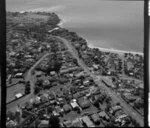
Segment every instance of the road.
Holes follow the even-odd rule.
[[[65,39],[57,36],[53,36],[59,39],[64,42],[64,43],[67,47],[68,49],[71,53],[73,57],[77,59],[78,63],[81,67],[82,68],[83,68],[85,72],[91,76],[97,85],[105,89],[108,94],[111,94],[111,98],[116,102],[120,102],[122,107],[123,107],[123,110],[134,119],[141,125],[139,126],[144,126],[144,120],[142,116],[140,115],[129,105],[120,97],[118,96],[109,88],[100,81],[101,77],[100,75],[100,77],[93,74],[92,74],[88,68],[83,61],[83,60],[80,59],[76,50],[71,44],[71,42],[69,42]],[[26,81],[30,81],[31,87],[31,94],[28,95],[6,106],[9,108],[11,107],[12,108],[16,106],[17,106],[17,105],[29,100],[29,99],[35,95],[33,95],[34,89],[34,79],[32,75],[32,70],[46,57],[51,53],[48,53],[46,54],[35,63],[30,69],[27,74],[27,77],[25,79]]]
[[[10,110],[14,110],[15,107],[17,107],[17,105],[21,104],[27,101],[31,98],[35,96],[33,95],[34,91],[34,79],[32,75],[32,72],[35,67],[49,55],[51,54],[49,53],[46,54],[39,59],[29,70],[26,76],[28,76],[24,79],[27,81],[30,81],[31,87],[31,93],[30,94],[23,97],[7,105],[7,108]]]
[[[96,76],[90,72],[88,68],[85,64],[78,56],[78,54],[76,50],[71,44],[71,42],[69,42],[65,39],[60,37],[56,37],[60,39],[61,39],[68,48],[71,53],[73,57],[77,59],[79,65],[83,68],[85,72],[91,76],[97,85],[105,89],[107,93],[111,95],[111,99],[112,97],[113,101],[118,102],[120,102],[122,107],[123,107],[124,112],[131,116],[134,119],[141,125],[139,126],[144,126],[144,118],[138,113],[128,104],[119,96],[113,91],[105,85],[103,83],[102,85],[101,78],[103,76]]]
[[[30,81],[31,87],[31,93],[30,94],[23,97],[9,104],[7,104],[7,109],[12,110],[10,111],[15,111],[15,109],[13,108],[15,108],[19,105],[24,103],[30,99],[34,97],[34,87],[35,79],[33,75],[32,76],[32,72],[39,63],[40,65],[41,60],[42,61],[48,56],[54,53],[48,53],[44,55],[30,68],[25,76],[25,81]],[[59,52],[61,51],[57,52],[57,53],[61,53]],[[62,52],[67,52],[65,51],[64,51]]]

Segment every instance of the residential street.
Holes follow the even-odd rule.
[[[19,105],[27,101],[31,98],[33,97],[34,87],[34,79],[32,75],[32,72],[35,67],[46,57],[50,54],[48,53],[46,54],[35,63],[29,70],[26,76],[28,76],[24,79],[27,81],[30,81],[31,87],[31,93],[30,94],[23,97],[9,104],[7,104],[7,108],[11,108],[9,109],[14,110],[13,108],[17,107],[17,105]]]
[[[56,36],[54,37],[56,37],[62,41],[63,41],[65,45],[66,45],[68,49],[71,53],[73,57],[77,59],[78,63],[84,70],[88,74],[93,78],[96,84],[104,88],[108,94],[111,94],[111,98],[116,102],[120,102],[122,107],[123,107],[123,110],[134,119],[142,126],[144,126],[144,121],[143,117],[139,114],[129,105],[120,97],[114,93],[111,89],[106,86],[107,85],[102,84],[101,79],[103,77],[99,76],[96,76],[90,72],[88,68],[82,60],[80,59],[79,58],[78,54],[76,50],[71,44],[71,43],[66,40],[66,39]],[[50,54],[48,53],[46,54],[33,65],[28,72],[26,76],[28,76],[24,79],[27,81],[30,81],[31,87],[31,93],[20,99],[16,100],[16,101],[11,103],[7,105],[7,107],[12,109],[13,110],[12,108],[16,107],[19,104],[21,104],[27,101],[32,97],[35,95],[33,95],[34,91],[34,79],[32,75],[32,72],[35,67],[46,57]]]
[[[120,102],[122,107],[123,107],[125,112],[138,122],[141,125],[139,126],[144,126],[144,118],[138,113],[129,105],[120,97],[115,94],[115,92],[114,92],[100,81],[101,77],[102,76],[96,76],[90,72],[88,68],[81,59],[79,59],[77,52],[73,46],[66,40],[62,38],[58,37],[60,39],[65,43],[71,53],[72,53],[73,57],[75,57],[77,60],[79,64],[84,70],[86,72],[92,77],[96,84],[104,88],[108,94],[111,94],[111,97],[114,101],[119,102]]]

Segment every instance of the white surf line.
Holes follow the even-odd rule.
[[[89,44],[88,47],[91,48],[97,48],[102,51],[106,52],[110,52],[123,53],[127,53],[136,54],[143,55],[143,53],[141,52],[127,51],[114,49],[113,48],[107,49],[109,48],[96,47]]]

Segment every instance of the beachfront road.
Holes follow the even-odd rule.
[[[105,89],[105,91],[109,94],[110,94],[111,97],[113,101],[118,102],[120,102],[122,107],[123,107],[124,112],[130,116],[137,121],[140,125],[140,126],[144,126],[144,118],[138,113],[128,104],[119,96],[104,84],[101,81],[102,76],[96,76],[90,72],[88,68],[82,60],[80,59],[76,50],[71,44],[71,42],[69,42],[65,39],[57,36],[56,37],[63,41],[66,46],[67,46],[73,57],[77,59],[79,65],[83,68],[85,72],[91,76],[97,85]]]

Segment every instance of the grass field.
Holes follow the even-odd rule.
[[[24,92],[25,86],[22,84],[17,84],[8,88],[7,89],[7,95],[6,99],[8,99],[6,101],[7,103],[15,99],[15,95],[18,93],[20,93],[24,94]]]

